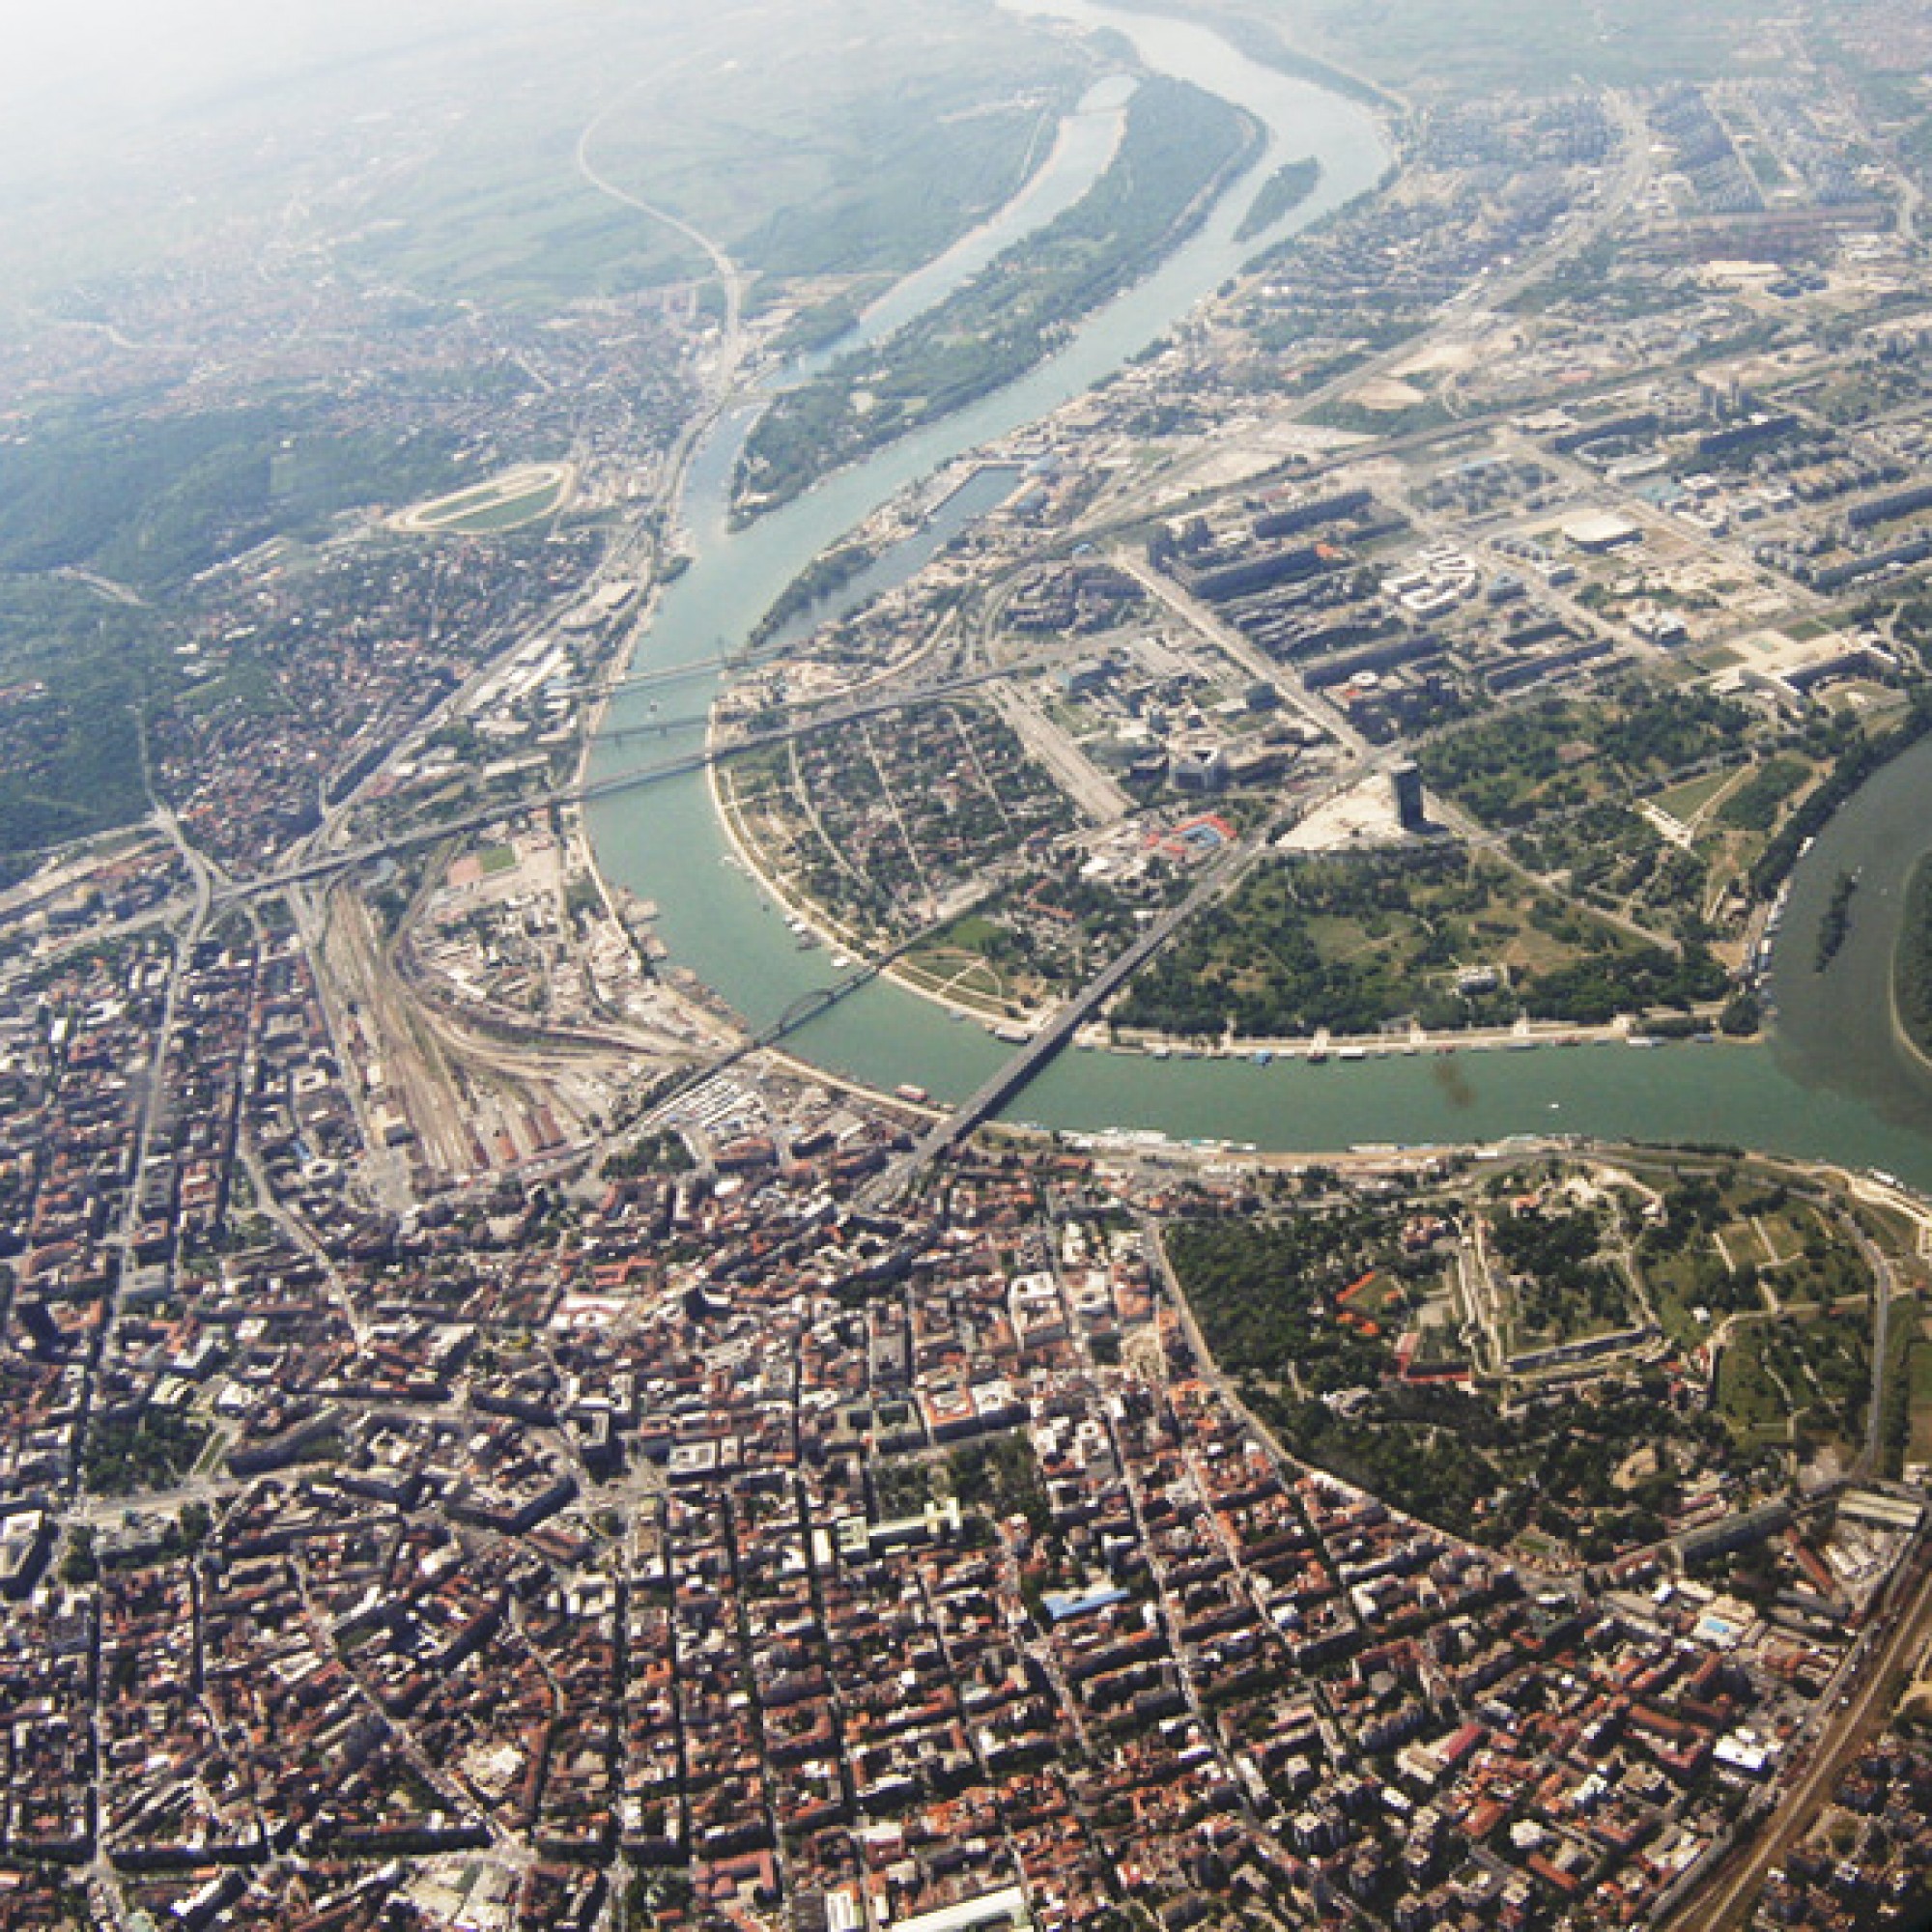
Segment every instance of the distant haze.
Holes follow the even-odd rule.
[[[228,89],[287,79],[345,58],[384,52],[430,35],[495,24],[506,18],[590,12],[598,0],[0,0],[0,115],[30,114],[37,120],[182,107]]]
[[[0,323],[52,286],[156,259],[211,224],[300,195],[307,159],[329,154],[366,160],[373,148],[340,138],[353,124],[449,131],[474,112],[476,128],[496,132],[491,107],[545,72],[562,76],[568,132],[648,62],[669,33],[739,9],[745,0],[713,0],[701,11],[681,0],[0,0]],[[781,14],[792,0],[749,0]],[[529,140],[527,120],[504,138]]]

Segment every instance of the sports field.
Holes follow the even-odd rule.
[[[396,518],[396,527],[412,534],[500,535],[526,526],[554,513],[568,502],[575,483],[575,469],[568,464],[522,465],[479,485],[415,506]]]

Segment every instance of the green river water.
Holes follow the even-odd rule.
[[[1018,1098],[1013,1117],[1069,1132],[1140,1129],[1284,1151],[1335,1151],[1361,1144],[1441,1145],[1560,1133],[1613,1139],[1729,1143],[1878,1168],[1932,1188],[1932,1081],[1897,1051],[1882,989],[1900,881],[1931,840],[1932,742],[1881,774],[1834,821],[1798,870],[1773,980],[1782,1017],[1773,1046],[1691,1045],[1471,1052],[1319,1065],[1065,1053]],[[1359,104],[1257,65],[1201,27],[1069,0],[1008,0],[1016,12],[1127,35],[1147,68],[1191,81],[1243,106],[1268,128],[1269,151],[1163,269],[1102,311],[1055,359],[992,398],[882,453],[738,533],[726,528],[731,468],[759,405],[751,402],[716,424],[692,463],[681,509],[695,563],[666,593],[635,648],[633,670],[669,669],[738,645],[795,575],[897,492],[955,458],[1039,418],[1122,366],[1264,247],[1376,185],[1389,159],[1377,121]],[[668,781],[598,803],[590,827],[607,876],[659,905],[659,931],[670,952],[756,1025],[838,976],[824,952],[800,952],[770,897],[732,864],[704,779]],[[883,982],[839,1004],[786,1041],[798,1056],[883,1090],[913,1082],[944,1099],[963,1098],[1009,1053],[978,1026]],[[869,322],[880,333],[959,284],[995,249],[1066,206],[1106,166],[1124,87],[1096,89],[1033,186],[974,240],[895,293]],[[1238,247],[1232,237],[1261,182],[1281,162],[1310,155],[1322,162],[1318,193],[1275,231]],[[847,595],[868,594],[909,572],[945,538],[1011,486],[1009,474],[973,486],[944,506],[921,541],[885,560]],[[1863,868],[1851,936],[1829,973],[1812,972],[1816,924],[1839,867]],[[674,736],[644,753],[606,737],[593,753],[592,776],[613,773],[686,743]],[[649,695],[632,690],[612,706],[608,732],[646,724]]]

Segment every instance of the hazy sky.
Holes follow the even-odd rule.
[[[346,53],[380,50],[471,16],[500,15],[509,9],[499,0],[0,0],[0,111],[67,112],[173,105],[234,83],[282,75]],[[529,0],[522,11],[558,4],[558,0]]]

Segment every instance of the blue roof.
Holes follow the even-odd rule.
[[[1055,1624],[1128,1602],[1130,1593],[1123,1589],[1112,1586],[1099,1586],[1083,1592],[1059,1592],[1045,1593],[1042,1600],[1051,1620]]]

